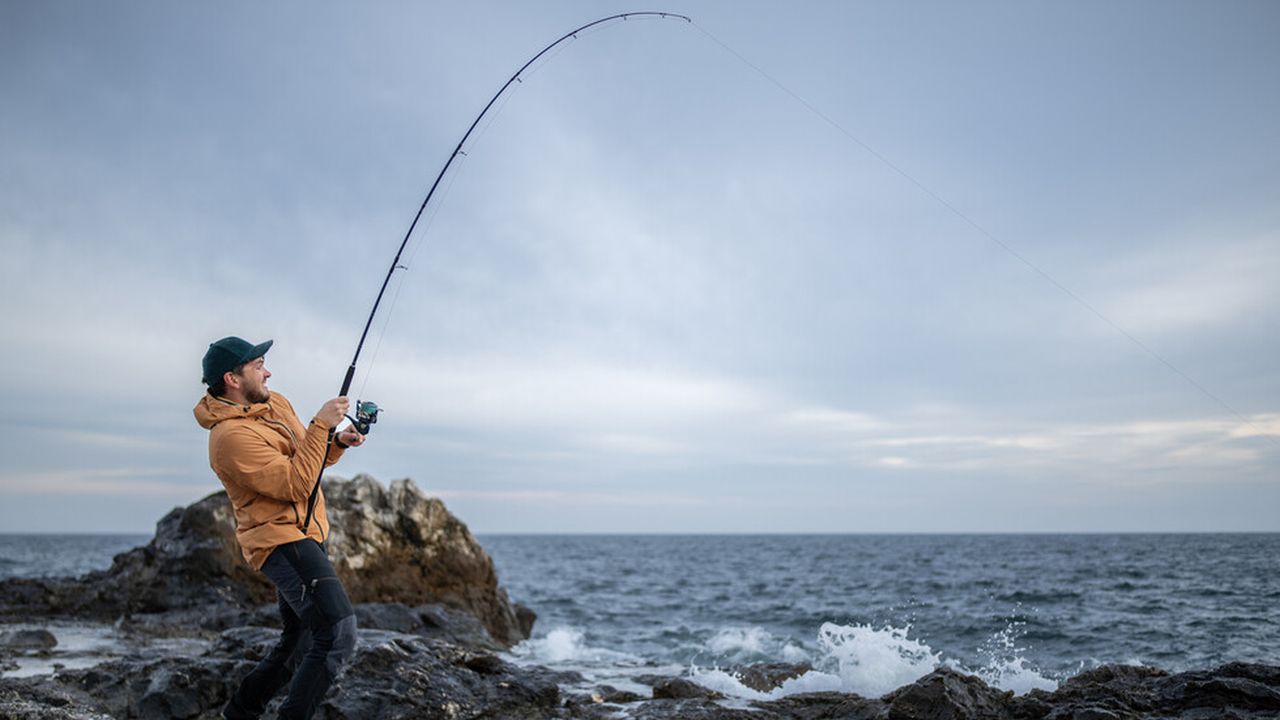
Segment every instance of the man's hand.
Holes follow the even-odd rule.
[[[341,396],[330,400],[324,404],[320,410],[316,413],[315,418],[327,427],[332,428],[336,427],[342,420],[345,416],[349,407],[349,401],[347,397]]]
[[[365,436],[358,432],[351,426],[349,425],[336,435],[337,440],[342,446],[349,447],[356,447],[362,445],[365,440]]]

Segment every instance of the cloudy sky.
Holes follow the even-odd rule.
[[[631,20],[584,34],[530,70],[475,134],[414,235],[362,359],[354,394],[387,408],[370,441],[334,472],[412,479],[480,532],[848,532],[1280,530],[1280,26],[1280,7],[1271,2],[671,3],[696,21]],[[0,450],[0,532],[149,531],[164,512],[219,489],[191,410],[201,393],[199,361],[210,341],[228,334],[274,341],[271,384],[308,417],[337,390],[382,277],[430,182],[490,95],[534,52],[573,27],[634,6],[615,2],[337,3],[7,2],[0,2],[0,299],[0,386],[6,406]]]

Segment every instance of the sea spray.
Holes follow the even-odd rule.
[[[584,631],[573,627],[561,626],[549,630],[545,636],[524,641],[511,651],[518,660],[560,666],[574,665],[585,666],[607,664],[638,665],[643,661],[631,654],[588,645]]]
[[[840,625],[828,622],[823,624],[819,630],[818,645],[825,658],[815,666],[820,668],[834,666],[835,673],[844,682],[844,690],[868,697],[877,697],[919,678],[937,668],[941,663],[940,654],[935,652],[925,643],[908,637],[909,628],[884,627],[878,629],[868,625]]]
[[[705,644],[705,649],[712,657],[715,664],[741,664],[755,662],[771,662],[804,663],[812,661],[809,653],[789,638],[779,638],[761,627],[757,626],[721,628]]]
[[[762,692],[745,686],[735,674],[720,668],[703,668],[693,665],[688,673],[699,684],[732,697],[751,700],[767,700],[800,693],[827,691],[849,692],[869,697],[876,697],[913,681],[941,665],[940,655],[923,642],[908,637],[909,628],[882,627],[876,628],[869,625],[841,625],[827,622],[818,631],[816,657],[804,658],[793,655],[786,662],[809,662],[814,668],[798,677],[788,679],[771,692]],[[742,647],[763,648],[770,638],[763,630],[751,633],[720,632],[707,644],[711,650],[737,649]],[[733,639],[744,641],[735,645]]]
[[[922,640],[909,637],[910,627],[822,624],[817,637],[818,651],[812,655],[789,643],[783,645],[761,628],[734,628],[721,630],[707,644],[707,649],[720,652],[729,665],[745,651],[760,652],[781,647],[790,652],[784,657],[767,657],[764,661],[811,664],[814,669],[797,677],[788,679],[773,691],[763,692],[745,686],[738,675],[720,665],[705,668],[694,662],[688,669],[689,676],[700,684],[734,698],[749,700],[769,700],[800,693],[830,691],[854,693],[867,697],[876,697],[916,680],[941,666],[978,676],[990,685],[1020,695],[1034,689],[1055,690],[1058,682],[1044,676],[1020,653],[1025,650],[1016,644],[1022,627],[1012,620],[1007,627],[983,643],[988,662],[977,670],[945,657]]]
[[[1026,622],[1011,618],[1004,628],[987,639],[979,649],[979,654],[987,658],[987,662],[973,673],[980,677],[988,684],[1021,695],[1033,689],[1054,690],[1059,686],[1057,682],[1042,675],[1025,656],[1029,649],[1017,643],[1025,633]],[[959,671],[969,671],[957,663],[947,663]]]

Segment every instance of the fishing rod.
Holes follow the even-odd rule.
[[[540,58],[557,46],[569,39],[576,39],[578,33],[605,23],[637,17],[656,17],[662,19],[679,19],[692,24],[692,18],[679,14],[657,11],[638,11],[617,14],[599,19],[572,30],[548,45],[523,64],[498,90],[472,122],[437,175],[404,236],[385,276],[363,330],[338,394],[343,397],[348,393],[356,371],[358,361],[369,332],[386,290],[395,271],[408,269],[399,262],[419,221],[442,180],[457,157],[464,154],[462,149],[478,125],[497,101],[513,83],[520,82],[521,75]],[[373,402],[356,400],[356,417],[347,416],[356,430],[363,435],[368,433],[372,424],[376,423],[380,408]],[[302,530],[306,532],[313,514],[324,470],[324,460],[309,498],[306,517]],[[331,428],[324,457],[326,461],[335,436]]]

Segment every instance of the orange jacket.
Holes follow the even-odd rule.
[[[315,418],[304,428],[291,405],[282,395],[272,392],[267,402],[245,406],[205,394],[193,409],[198,424],[210,431],[209,444],[210,465],[224,486],[235,511],[237,538],[245,558],[253,568],[259,570],[275,547],[307,537],[323,542],[330,532],[322,492],[318,496],[312,521],[305,536],[301,528],[306,515],[308,498],[319,474],[328,441],[329,427]],[[343,451],[335,442],[329,449],[326,466],[336,463]]]

